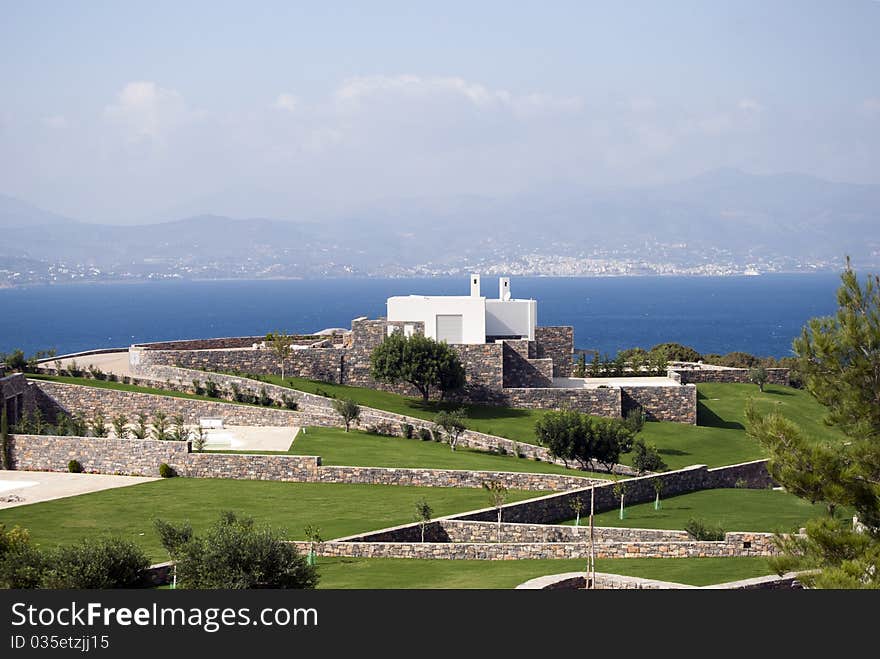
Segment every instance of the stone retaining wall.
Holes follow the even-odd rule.
[[[699,490],[738,485],[747,488],[763,489],[772,486],[772,481],[766,468],[766,459],[731,466],[708,469],[703,464],[651,476],[645,476],[628,479],[625,501],[630,505],[653,501],[656,496],[652,481],[656,477],[663,482],[662,494],[664,498]],[[578,497],[588,505],[590,498],[590,490],[576,490],[505,505],[503,509],[503,520],[509,522],[536,523],[553,523],[572,519],[572,501]],[[619,499],[613,492],[613,483],[595,487],[595,511],[602,512],[615,509],[619,504]],[[493,507],[481,510],[454,516],[450,519],[478,521],[495,521],[497,513]]]
[[[232,383],[236,383],[242,391],[257,393],[264,388],[272,398],[279,400],[286,394],[298,402],[297,418],[301,425],[340,427],[342,423],[332,407],[332,399],[325,397],[264,383],[244,377],[204,372],[180,367],[153,365],[139,369],[144,384],[168,386],[190,392],[192,379],[213,380],[226,392],[230,391]],[[467,430],[458,441],[460,446],[524,457],[562,465],[563,461],[553,458],[546,448],[474,431]],[[416,433],[421,427],[433,431],[435,425],[431,421],[361,406],[361,417],[356,427],[363,429],[372,427],[380,430],[384,433],[399,436],[403,435],[403,424],[412,425]],[[613,470],[616,474],[635,475],[634,469],[624,465],[616,465]],[[606,392],[615,391],[602,389],[597,391]]]
[[[552,377],[570,377],[573,371],[574,329],[570,326],[540,326],[535,328],[535,349],[537,358],[551,358],[553,366]]]
[[[379,542],[332,541],[321,543],[315,552],[321,556],[340,556],[374,558],[403,558],[469,560],[571,559],[586,559],[590,554],[589,544],[584,542],[516,543]],[[686,558],[752,556],[771,556],[775,551],[769,541],[770,534],[742,533],[729,535],[724,541],[716,542],[690,540],[681,542],[610,542],[595,545],[595,558]],[[308,551],[309,542],[295,542],[302,551]]]
[[[139,413],[149,415],[160,410],[170,415],[182,414],[187,424],[197,423],[201,417],[221,417],[228,425],[301,426],[308,419],[303,413],[273,408],[182,398],[48,381],[34,380],[31,385],[43,393],[65,412],[70,413],[80,412],[90,417],[99,408],[107,418],[120,414],[132,419]],[[55,410],[45,409],[47,416],[54,416]]]
[[[691,384],[682,386],[621,386],[621,392],[622,410],[624,415],[631,409],[638,407],[644,410],[648,420],[657,421],[667,421],[697,425],[697,391],[696,386]]]
[[[622,408],[621,389],[613,387],[589,389],[585,388],[548,388],[506,388],[501,391],[500,402],[509,407],[528,409],[558,409],[567,408],[594,415],[609,417],[620,417]]]
[[[525,524],[501,523],[501,542],[512,543],[589,542],[589,528],[583,524],[589,523],[582,517],[582,527],[564,525]],[[689,534],[683,530],[638,529],[606,527],[594,527],[594,541],[601,542],[680,542],[691,540]],[[436,523],[449,542],[497,542],[499,525],[495,522],[479,522],[444,519]]]
[[[196,478],[217,478],[327,483],[349,483],[435,487],[457,487],[480,488],[486,481],[502,481],[509,489],[540,491],[564,490],[584,487],[590,483],[605,483],[597,480],[557,474],[536,474],[515,472],[342,466],[322,466],[320,457],[282,454],[194,453],[186,442],[35,435],[14,435],[9,445],[14,469],[34,471],[67,471],[69,460],[78,460],[86,473],[97,473],[156,476],[160,464],[164,462],[174,468],[178,475]]]
[[[742,368],[691,369],[687,368],[671,367],[670,371],[675,373],[680,377],[683,384],[692,383],[750,383],[749,375],[750,369]],[[767,368],[768,383],[788,386],[790,382],[789,375],[791,369],[783,368]]]

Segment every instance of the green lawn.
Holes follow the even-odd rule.
[[[418,589],[475,588],[510,589],[529,579],[545,575],[585,570],[585,560],[504,560],[500,561],[395,559],[387,558],[318,558],[320,578],[319,589],[365,589],[388,588]],[[772,574],[765,559],[758,557],[735,557],[731,558],[704,558],[666,559],[648,558],[596,559],[596,571],[702,586]]]
[[[246,403],[242,403],[172,390],[162,389],[89,378],[28,373],[27,378],[33,380],[41,380],[99,388],[166,396],[181,398],[201,400],[212,402],[221,402],[240,405],[259,406]]]
[[[546,412],[540,410],[531,410],[472,404],[463,405],[456,403],[431,401],[426,403],[420,399],[368,388],[335,384],[298,378],[286,378],[282,380],[279,376],[261,375],[257,377],[264,381],[310,393],[352,399],[361,405],[427,420],[433,420],[438,411],[464,407],[468,415],[467,426],[473,430],[526,443],[535,444],[534,422]]]
[[[420,467],[425,468],[565,474],[578,476],[608,478],[608,474],[598,474],[566,468],[559,465],[511,456],[496,455],[459,446],[453,453],[447,443],[371,435],[355,429],[347,433],[339,428],[310,427],[298,435],[288,452],[301,455],[320,455],[325,465],[400,467]]]
[[[597,526],[666,529],[683,529],[690,518],[702,519],[713,526],[720,525],[726,531],[793,532],[802,527],[807,520],[819,517],[826,513],[822,505],[813,505],[789,493],[774,490],[728,489],[714,489],[695,492],[661,500],[661,509],[655,511],[653,502],[626,506],[624,520],[619,520],[619,510],[606,511],[595,516]]]
[[[836,429],[825,426],[822,420],[827,410],[805,391],[778,385],[767,385],[763,394],[752,384],[698,384],[698,426],[690,426],[682,424],[649,422],[640,435],[645,441],[656,445],[665,462],[673,469],[695,464],[706,464],[711,467],[747,461],[765,457],[759,445],[745,434],[744,411],[748,400],[752,399],[758,411],[764,413],[775,410],[799,424],[807,436],[815,440],[837,441],[844,436]],[[625,455],[622,459],[625,464],[630,464],[631,455]]]
[[[695,464],[706,464],[711,467],[737,463],[765,457],[757,443],[746,436],[744,428],[744,412],[748,399],[754,398],[757,410],[765,412],[775,409],[801,425],[809,436],[819,439],[826,437],[833,440],[841,437],[839,432],[825,426],[821,421],[827,411],[805,391],[777,385],[767,385],[763,394],[752,384],[714,384],[698,384],[698,426],[666,422],[649,422],[640,435],[646,441],[656,445],[671,470]],[[288,378],[282,381],[279,376],[259,376],[270,382],[313,393],[353,399],[362,405],[431,420],[438,410],[453,407],[452,403],[424,402],[418,399],[373,389],[332,384],[298,378]],[[545,411],[527,410],[481,405],[468,405],[468,426],[475,430],[534,444],[534,423]],[[626,454],[622,459],[624,464],[630,464],[631,456]]]
[[[322,537],[329,539],[414,521],[415,503],[423,496],[432,507],[435,517],[490,506],[487,496],[482,489],[412,487],[350,484],[289,483],[266,481],[174,478],[0,510],[0,523],[28,528],[35,543],[50,545],[70,543],[103,532],[135,541],[155,560],[167,560],[151,524],[156,516],[171,521],[190,520],[196,530],[206,528],[224,509],[254,517],[257,521],[286,529],[291,539],[304,539],[303,527],[308,524],[320,526]],[[510,501],[542,496],[542,492],[510,491]]]

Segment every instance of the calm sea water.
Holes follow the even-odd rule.
[[[404,294],[468,294],[468,278],[281,281],[231,281],[47,286],[0,290],[0,352],[20,348],[28,352],[52,347],[63,353],[102,347],[119,347],[138,342],[188,338],[262,334],[275,329],[305,333],[328,327],[349,327],[351,319],[363,315],[374,317],[384,315],[386,297]],[[761,355],[784,356],[790,354],[791,342],[809,318],[834,313],[839,276],[830,274],[703,278],[670,277],[606,278],[512,278],[513,297],[537,298],[539,325],[574,325],[576,346],[614,354],[619,349],[673,341],[693,346],[701,352],[745,351]],[[497,278],[483,277],[483,294],[497,296]]]

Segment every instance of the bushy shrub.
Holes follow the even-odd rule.
[[[163,542],[177,565],[178,584],[183,588],[202,589],[235,589],[280,588],[314,589],[318,582],[318,572],[295,547],[287,541],[287,533],[267,527],[257,527],[250,518],[238,518],[234,513],[226,512],[204,534],[196,536],[186,526],[161,532]]]
[[[258,401],[260,405],[265,407],[272,406],[274,402],[271,396],[270,396],[265,386],[260,389]]]
[[[639,433],[644,427],[646,420],[646,415],[644,411],[641,407],[637,407],[630,410],[625,414],[624,424],[634,435]]]
[[[413,435],[414,428],[412,424],[406,423],[401,423],[401,432],[403,437],[407,439],[412,439]]]
[[[643,440],[639,439],[633,443],[633,449],[632,466],[637,470],[640,475],[646,472],[657,472],[667,470],[667,465],[663,460],[655,446],[651,444],[646,444]]]
[[[208,397],[215,398],[219,398],[221,394],[221,390],[218,384],[212,380],[206,380],[204,387],[205,393]]]
[[[703,541],[722,541],[725,537],[725,532],[721,525],[712,526],[703,520],[692,518],[685,525],[685,531],[696,540]]]
[[[673,361],[696,362],[701,360],[701,354],[692,348],[678,343],[662,343],[652,347],[649,352],[656,354],[662,354],[667,361]]]
[[[430,429],[423,427],[418,428],[418,436],[421,441],[429,441],[432,439],[432,435]]]
[[[205,389],[202,385],[201,381],[197,379],[192,379],[193,390],[196,395],[205,395]]]
[[[71,473],[82,473],[83,468],[80,462],[75,459],[73,459],[68,462],[68,471]]]
[[[40,583],[43,588],[58,589],[92,589],[133,588],[142,584],[143,576],[150,563],[145,552],[132,542],[117,538],[88,539],[73,545],[62,546],[46,553],[46,568]]]
[[[43,555],[35,546],[31,545],[28,530],[16,526],[6,531],[4,524],[0,523],[0,589],[31,589],[39,587],[46,561]]]
[[[298,403],[296,399],[291,396],[287,394],[283,394],[282,398],[282,402],[285,408],[296,411],[298,408]]]
[[[159,473],[160,477],[165,478],[170,478],[176,476],[176,471],[169,465],[165,463],[161,463],[159,466]]]

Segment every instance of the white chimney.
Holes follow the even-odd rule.
[[[471,297],[481,297],[480,288],[480,275],[477,273],[472,273],[470,278],[471,290]]]
[[[499,280],[499,299],[503,301],[510,300],[511,295],[510,288],[510,277],[500,277]]]

